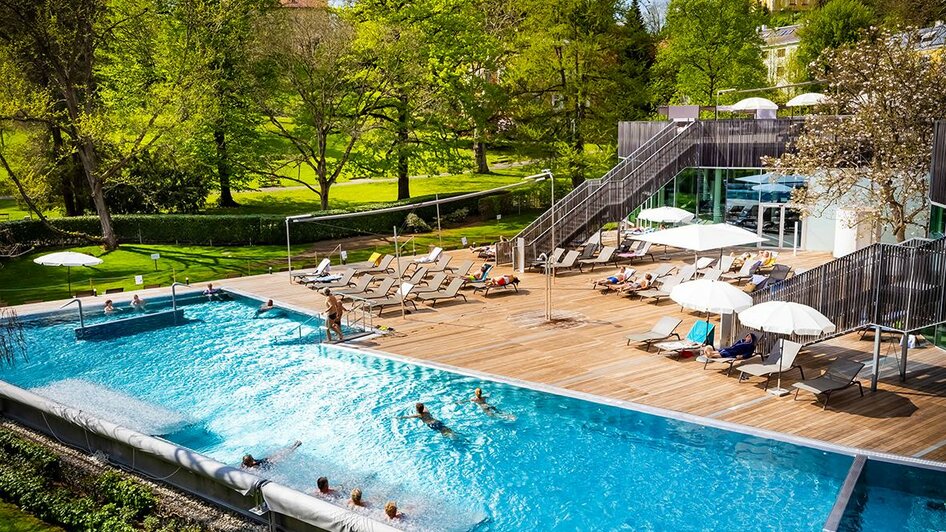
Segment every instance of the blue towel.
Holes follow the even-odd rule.
[[[750,333],[751,341],[747,342],[744,338],[740,340],[731,346],[720,350],[720,354],[722,358],[749,358],[755,351],[757,340],[755,334]]]

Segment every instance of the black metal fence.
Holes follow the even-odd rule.
[[[932,161],[931,175],[930,198],[932,201],[942,206],[946,207],[946,120],[941,120],[936,123],[934,131]]]

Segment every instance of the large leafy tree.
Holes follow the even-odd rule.
[[[824,51],[854,42],[860,38],[866,29],[870,28],[874,19],[874,13],[869,7],[857,0],[832,0],[823,7],[812,11],[808,14],[799,30],[800,43],[794,58],[795,68],[801,80],[810,79],[815,62]]]
[[[194,54],[190,51],[189,34],[175,15],[176,5],[160,5],[148,1],[100,0],[77,0],[66,2],[23,0],[0,1],[0,66],[4,80],[0,101],[0,121],[8,127],[29,127],[32,134],[43,133],[37,126],[49,133],[53,146],[46,159],[35,157],[20,165],[0,145],[0,162],[25,197],[24,181],[48,179],[62,168],[61,162],[70,159],[81,168],[103,233],[96,239],[112,250],[119,245],[104,192],[118,178],[136,155],[159,143],[165,135],[187,117],[188,92],[193,83]],[[43,215],[29,198],[24,198],[40,219]]]
[[[776,170],[814,176],[811,185],[794,193],[792,200],[806,212],[818,212],[831,205],[849,206],[870,209],[865,220],[885,226],[902,242],[910,226],[922,226],[923,217],[928,213],[928,177],[930,169],[934,122],[946,115],[946,102],[941,89],[946,85],[946,63],[915,52],[916,36],[904,38],[885,32],[865,41],[826,52],[824,59],[831,98],[841,114],[812,115],[806,120],[804,132],[798,139],[794,150],[778,159],[768,161]]]
[[[592,158],[586,148],[587,143],[612,144],[615,116],[633,117],[625,103],[637,101],[641,94],[629,92],[641,78],[629,79],[629,75],[643,75],[640,67],[648,62],[649,46],[639,46],[642,27],[637,5],[627,6],[614,0],[558,0],[553,2],[525,0],[518,4],[523,18],[517,33],[516,54],[502,78],[515,100],[513,119],[517,134],[545,146],[554,146],[554,157],[562,163],[575,186],[587,177]]]
[[[670,0],[663,34],[664,38],[658,49],[655,75],[663,79],[665,94],[674,101],[705,105],[714,103],[717,91],[723,89],[737,89],[759,87],[765,84],[765,71],[762,60],[761,40],[757,32],[762,14],[761,8],[753,0]]]

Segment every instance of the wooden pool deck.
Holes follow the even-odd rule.
[[[721,365],[705,369],[692,358],[672,359],[626,343],[625,334],[649,329],[661,316],[670,315],[684,320],[678,330],[682,335],[701,317],[665,299],[658,304],[601,293],[591,288],[593,280],[612,274],[614,267],[599,267],[592,273],[565,273],[556,277],[552,294],[555,321],[544,321],[545,281],[543,274],[523,273],[518,293],[511,290],[491,291],[488,297],[464,291],[469,301],[441,302],[434,308],[419,303],[419,310],[402,318],[399,308],[387,311],[373,323],[394,328],[391,334],[357,341],[353,344],[433,362],[697,415],[844,445],[938,461],[946,462],[946,352],[932,347],[910,350],[907,382],[902,383],[897,379],[896,344],[882,343],[882,376],[877,393],[869,392],[869,367],[861,373],[866,395],[860,398],[856,386],[836,393],[825,411],[811,394],[778,398],[763,391],[764,379],[755,378],[739,383],[737,370],[728,377]],[[324,296],[299,285],[289,283],[286,273],[221,280],[217,284],[316,311],[324,310]],[[873,337],[851,334],[809,347],[797,359],[810,379],[838,356],[870,363]],[[779,261],[803,270],[830,260],[829,254],[801,252],[796,256],[784,251]],[[60,302],[18,307],[19,312],[59,307]],[[796,369],[783,374],[783,388],[800,379]],[[645,273],[662,261],[644,260],[633,265]],[[468,250],[454,251],[454,263],[474,257]],[[165,288],[140,292],[145,297],[169,292]],[[511,267],[499,267],[494,273],[511,273]],[[670,261],[681,265],[684,255]],[[128,293],[115,301],[132,298]]]

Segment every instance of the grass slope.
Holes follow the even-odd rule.
[[[63,529],[48,524],[24,512],[14,505],[4,502],[0,502],[0,532],[63,532]]]

